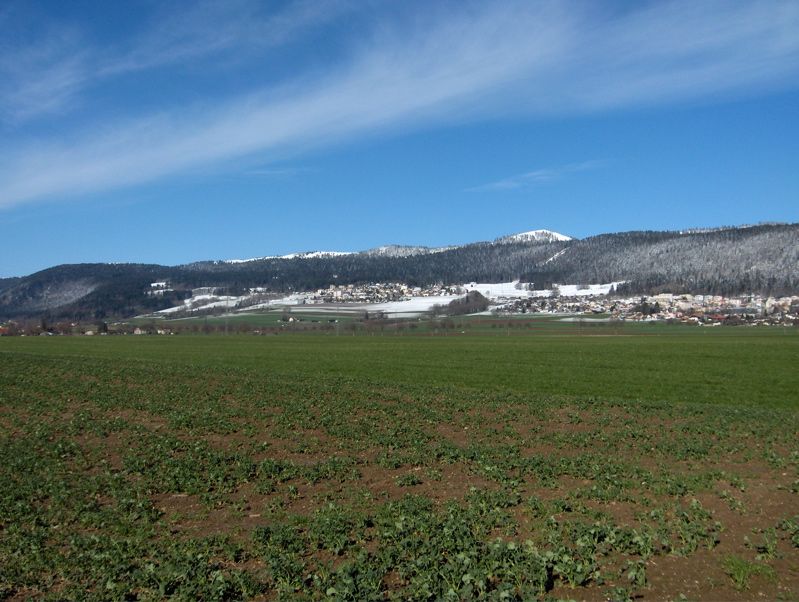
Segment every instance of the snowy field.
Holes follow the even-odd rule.
[[[185,300],[183,304],[157,312],[161,316],[168,317],[173,314],[194,309],[203,310],[217,308],[228,309],[237,313],[254,313],[290,307],[293,312],[310,313],[353,313],[365,311],[374,312],[381,311],[393,317],[415,317],[427,312],[435,305],[445,305],[463,296],[435,296],[413,297],[407,300],[383,303],[317,303],[313,301],[313,295],[308,293],[296,293],[286,297],[248,306],[238,310],[237,305],[251,303],[253,295],[233,296],[218,296],[207,294],[197,295]],[[548,297],[553,295],[553,289],[526,290],[527,284],[515,282],[505,283],[470,283],[463,286],[464,292],[478,291],[496,305],[502,305],[516,299],[532,297]],[[607,294],[616,283],[583,286],[573,285],[563,285],[558,287],[557,292],[561,297],[575,297]]]

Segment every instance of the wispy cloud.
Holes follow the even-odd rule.
[[[280,177],[285,178],[300,175],[311,171],[307,168],[291,167],[286,167],[282,168],[262,169],[253,169],[246,172],[247,175],[257,176]]]
[[[32,26],[17,15],[17,10],[0,11],[0,122],[20,122],[39,114],[61,113],[77,90],[81,88],[88,75],[87,60],[88,56],[80,42],[80,32],[73,27],[56,27],[48,24],[38,29],[36,36],[31,36],[27,30]]]
[[[147,23],[130,37],[102,46],[92,42],[91,30],[73,24],[61,25],[50,23],[37,27],[36,22],[42,18],[41,14],[26,14],[15,6],[0,13],[0,120],[15,124],[51,114],[61,115],[78,104],[81,96],[90,93],[93,87],[131,75],[178,66],[182,68],[200,62],[204,71],[226,70],[252,62],[262,55],[340,17],[353,9],[349,3],[333,1],[322,4],[304,0],[292,3],[278,12],[266,12],[262,4],[249,0],[232,0],[223,3],[206,0],[185,5],[159,4]],[[16,44],[9,40],[11,32],[22,27],[30,32],[17,36]]]
[[[601,160],[592,160],[577,164],[572,164],[551,168],[545,168],[517,175],[484,185],[467,189],[467,192],[510,190],[526,188],[538,184],[561,179],[571,173],[601,168],[609,164],[609,161]]]
[[[247,0],[232,0],[222,3],[209,0],[189,4],[180,11],[171,5],[152,19],[152,25],[120,49],[98,69],[98,76],[116,75],[130,71],[139,71],[198,60],[207,61],[209,56],[236,52],[239,56],[238,62],[252,60],[253,56],[285,44],[353,10],[352,4],[334,0],[322,3],[305,0],[291,3],[276,12],[265,12],[263,3]],[[229,55],[223,64],[230,68]],[[206,61],[202,67],[209,68]]]
[[[488,3],[433,5],[423,18],[369,4],[369,10],[385,10],[387,14],[374,16],[370,34],[353,39],[335,64],[321,58],[312,66],[268,85],[269,77],[252,78],[252,86],[207,101],[160,107],[147,115],[135,114],[35,140],[15,140],[14,150],[0,153],[0,209],[42,199],[57,199],[145,182],[194,169],[224,169],[232,161],[256,154],[263,161],[282,161],[309,148],[444,123],[489,118],[512,113],[535,118],[555,114],[575,114],[733,94],[757,94],[798,85],[799,79],[799,3],[674,2],[627,6],[612,14],[606,4],[545,2],[537,3],[492,2]],[[163,67],[167,63],[178,69],[192,58],[224,48],[251,48],[264,31],[275,31],[271,44],[284,43],[274,21],[254,34],[238,17],[229,17],[213,35],[202,25],[170,38],[164,31],[132,40],[133,47],[110,63],[86,56],[74,48],[72,68],[59,69],[55,58],[28,75],[28,91],[36,80],[68,94],[83,85],[85,65],[91,64],[94,78]],[[516,187],[561,176],[578,165],[558,169],[541,170],[496,183],[494,187]],[[296,12],[282,17],[297,24],[293,36],[302,36],[304,24],[324,22],[310,4],[292,4]],[[204,24],[224,3],[196,18]],[[50,71],[65,73],[65,82],[60,82]]]

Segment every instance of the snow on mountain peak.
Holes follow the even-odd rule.
[[[458,246],[429,247],[405,245],[388,245],[360,252],[358,254],[370,256],[399,257],[405,257],[426,254],[438,253],[457,248]],[[530,242],[556,242],[573,240],[572,238],[552,231],[542,229],[508,236],[496,239],[493,243]],[[304,259],[334,257],[355,254],[350,252],[304,252],[278,256],[268,256],[242,260],[240,259],[224,260],[220,263],[236,264],[275,259]]]
[[[249,259],[239,260],[241,259],[223,260],[222,263],[246,263],[271,259],[284,259],[307,258],[332,257],[353,254],[350,252],[304,252],[278,256],[267,256]]]
[[[497,239],[495,242],[499,243],[520,242],[556,242],[573,240],[572,238],[549,230],[541,229],[508,236]]]
[[[455,246],[450,246],[431,248],[423,246],[393,245],[389,245],[361,252],[363,254],[369,256],[402,257],[407,257],[426,254],[438,253],[456,248]]]

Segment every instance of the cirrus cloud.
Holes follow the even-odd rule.
[[[200,169],[226,170],[234,162],[258,156],[259,162],[281,161],[310,149],[452,123],[515,116],[529,119],[682,102],[689,100],[759,94],[795,87],[799,76],[799,3],[675,2],[629,5],[496,2],[434,5],[422,15],[368,5],[370,30],[337,37],[345,50],[325,59],[325,45],[320,43],[319,60],[277,79],[251,77],[258,60],[248,61],[239,85],[208,100],[200,97],[133,110],[119,98],[119,114],[97,120],[79,120],[46,133],[8,128],[0,158],[0,209],[43,200],[53,201],[147,182]],[[214,13],[220,35],[203,35],[208,19],[176,39],[161,28],[126,41],[133,46],[115,63],[101,61],[102,48],[73,46],[72,60],[61,64],[55,58],[31,63],[33,71],[0,88],[2,106],[14,106],[19,115],[38,114],[42,120],[57,109],[45,102],[48,87],[73,101],[92,92],[92,84],[101,78],[121,78],[158,69],[181,69],[187,61],[224,48],[266,57],[270,66],[276,63],[270,49],[286,41],[280,37],[264,50],[237,14]],[[568,166],[559,170],[533,172],[481,187],[512,188],[553,177],[580,166]],[[296,22],[329,23],[302,3]],[[297,25],[293,44],[308,30]],[[159,58],[158,48],[170,50]]]

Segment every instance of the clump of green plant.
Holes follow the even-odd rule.
[[[741,501],[736,499],[725,489],[719,494],[721,498],[728,502],[729,508],[730,510],[737,511],[741,515],[747,515],[746,505]]]
[[[776,579],[776,573],[774,569],[765,563],[756,562],[747,560],[734,555],[727,555],[721,562],[721,566],[725,573],[731,578],[733,587],[738,591],[742,591],[750,588],[750,577],[754,575],[764,576],[768,579],[772,580]]]
[[[788,518],[781,521],[777,524],[777,529],[785,533],[790,539],[792,547],[799,548],[799,515],[797,515],[792,518]]]
[[[627,588],[620,586],[616,586],[606,592],[607,599],[616,602],[632,602],[632,596],[631,591]]]
[[[547,509],[544,503],[536,496],[530,496],[525,507],[525,512],[532,518],[544,518],[547,514]]]
[[[442,475],[440,470],[430,468],[425,471],[425,477],[433,481],[442,481]]]
[[[643,560],[638,560],[636,561],[627,561],[627,573],[626,577],[628,581],[637,587],[646,587],[648,584],[645,571],[645,564]]]
[[[783,555],[778,551],[777,546],[778,536],[775,528],[767,528],[763,533],[760,543],[752,543],[748,537],[744,537],[745,546],[750,549],[757,551],[756,560],[763,560],[773,558],[779,558]]]
[[[404,474],[397,477],[396,482],[397,486],[401,487],[418,485],[422,483],[422,481],[416,473],[412,472],[408,472]]]

